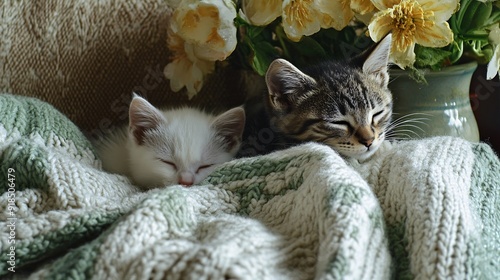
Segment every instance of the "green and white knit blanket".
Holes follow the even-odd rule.
[[[318,144],[307,144],[264,156],[234,160],[218,168],[202,185],[189,188],[175,186],[143,192],[134,186],[124,177],[103,172],[90,144],[73,124],[49,105],[33,99],[0,94],[0,178],[3,188],[0,204],[1,249],[0,277],[40,279],[390,279],[500,279],[500,161],[487,145],[470,143],[454,138],[443,137],[396,143],[381,149],[373,159],[364,163],[346,162],[329,148]]]

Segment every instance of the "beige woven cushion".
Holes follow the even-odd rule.
[[[0,91],[4,92],[37,97],[52,104],[66,115],[87,133],[97,134],[127,120],[127,108],[132,92],[136,91],[146,97],[156,106],[177,106],[181,104],[189,104],[216,109],[224,109],[241,104],[243,96],[236,82],[237,72],[226,69],[212,76],[200,94],[189,101],[185,92],[175,93],[170,91],[169,84],[163,75],[163,70],[168,61],[169,56],[166,47],[166,28],[171,10],[163,0],[106,0],[102,1],[70,0],[19,1],[14,0],[2,0],[0,11]]]

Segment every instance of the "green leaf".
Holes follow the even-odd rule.
[[[419,46],[421,45],[416,45],[415,52],[417,59],[414,65],[418,68],[427,68],[438,69],[443,66],[444,61],[453,53],[447,50],[427,47]]]
[[[473,19],[469,25],[469,30],[474,30],[482,28],[484,28],[488,21],[492,12],[493,7],[491,2],[487,2],[485,3],[480,3],[474,15]]]
[[[265,74],[270,64],[277,56],[277,51],[271,43],[265,41],[256,43],[253,47],[252,68],[261,76]]]
[[[462,30],[462,23],[464,20],[465,15],[467,15],[467,11],[472,3],[477,2],[476,0],[461,0],[460,3],[459,9],[452,17],[452,18],[456,18],[456,20],[454,20],[457,30]]]
[[[498,6],[494,6],[491,13],[490,17],[485,24],[485,26],[489,26],[496,23],[500,22],[500,0],[497,4]]]

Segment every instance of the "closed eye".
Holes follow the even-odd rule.
[[[373,115],[372,117],[374,118],[381,115],[384,111],[382,110],[380,111],[379,111],[374,114]]]
[[[350,128],[351,126],[351,125],[348,121],[342,120],[338,120],[340,121],[331,121],[328,123],[339,126],[344,126],[346,128]]]
[[[159,159],[161,161],[166,164],[171,166],[172,168],[177,169],[177,168],[176,164],[172,162],[167,160]]]
[[[198,168],[197,173],[203,170],[204,169],[206,169],[211,167],[215,164],[206,164],[208,165],[203,165],[199,167]]]
[[[380,117],[383,113],[384,111],[382,110],[380,111],[379,111],[373,114],[372,117],[372,123],[376,123],[375,122],[379,120],[377,119],[376,121],[376,118]]]

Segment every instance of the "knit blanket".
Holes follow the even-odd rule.
[[[49,105],[33,99],[0,94],[0,177],[3,193],[0,198],[0,274],[1,278],[56,279],[391,279],[500,279],[500,160],[486,144],[473,144],[456,138],[441,137],[388,144],[367,162],[346,161],[328,147],[317,144],[306,144],[264,156],[238,159],[222,165],[200,185],[188,188],[173,186],[146,191],[133,186],[126,177],[104,172],[89,141],[69,120]]]

